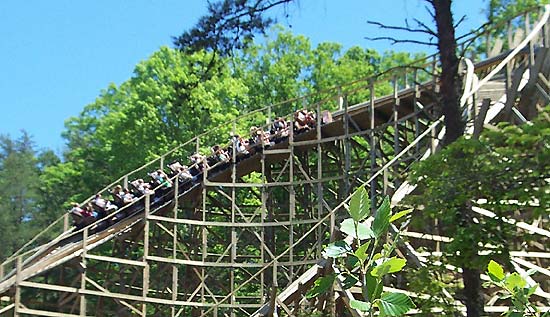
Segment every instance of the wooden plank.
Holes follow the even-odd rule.
[[[143,261],[130,260],[126,259],[117,258],[108,256],[102,256],[90,254],[86,254],[84,258],[95,260],[114,263],[129,265],[136,266],[144,266],[144,265]]]
[[[207,262],[195,260],[174,259],[155,256],[150,256],[147,258],[151,261],[174,264],[195,266],[198,267],[207,267],[230,268],[263,268],[270,267],[272,263],[252,263],[238,262],[232,263],[210,262],[212,261]],[[315,259],[313,260],[289,261],[279,261],[280,265],[311,265],[316,264],[319,260]]]
[[[146,297],[112,292],[108,293],[86,289],[79,292],[87,295],[117,299],[157,304],[196,307],[211,307],[215,305],[224,308],[235,308],[239,307],[248,308],[257,308],[261,306],[261,304],[240,304],[237,306],[233,306],[221,303],[217,305],[213,303],[206,303],[187,301],[173,301],[169,299],[156,298],[152,297]],[[80,290],[78,288],[62,286],[58,285],[44,284],[32,282],[22,282],[22,286],[31,288],[65,292],[76,292]]]
[[[289,154],[290,152],[290,150],[286,148],[282,148],[284,149],[271,149],[273,150],[268,149],[264,149],[263,152],[266,155],[284,154]]]
[[[81,315],[77,315],[64,313],[53,312],[49,311],[39,310],[33,309],[23,308],[18,311],[22,314],[26,314],[34,316],[39,316],[60,317],[81,317]]]
[[[517,226],[517,227],[530,232],[530,233],[534,233],[550,238],[550,231],[540,228],[531,225],[527,223],[504,217],[498,217],[508,223]],[[475,206],[471,208],[475,212],[484,216],[493,218],[497,218],[495,213],[485,209]]]
[[[328,182],[342,179],[345,176],[336,176],[328,177],[321,179],[315,179],[295,181],[282,182],[262,183],[240,183],[218,182],[212,182],[208,181],[204,183],[207,186],[215,187],[219,186],[231,188],[252,188],[275,187],[287,186],[298,185],[305,185]]]
[[[504,43],[502,39],[498,38],[497,38],[494,43],[488,55],[488,57],[493,57],[499,55],[502,51],[503,45]]]
[[[21,256],[18,256],[16,260],[16,271],[15,282],[15,286],[14,307],[14,316],[17,317],[19,316],[19,312],[21,304],[21,285],[23,281],[22,274],[22,260]]]
[[[130,304],[125,301],[121,300],[117,300],[118,303],[123,305],[138,314],[141,314],[141,312],[136,308]],[[88,278],[86,278],[87,281],[99,290],[106,293],[111,293],[110,291],[100,286],[99,284],[92,280]]]
[[[445,242],[452,242],[453,239],[448,237],[423,233],[414,232],[408,231],[406,231],[401,233],[402,236],[406,236],[408,237],[421,239],[434,241]]]
[[[11,304],[1,309],[0,310],[0,315],[7,312],[16,306],[14,305],[16,304]]]
[[[533,119],[536,114],[536,104],[539,98],[537,93],[536,84],[539,78],[538,73],[543,72],[550,67],[550,50],[547,48],[540,48],[537,52],[537,54],[534,65],[530,69],[530,75],[529,80],[523,91],[519,102],[517,108],[523,115],[528,120]]]
[[[513,256],[511,260],[530,269],[533,269],[540,273],[541,273],[549,277],[550,277],[550,270],[549,270],[533,264],[532,263],[519,258],[514,257]]]
[[[311,285],[316,279],[319,275],[320,271],[324,269],[324,268],[328,262],[327,260],[320,261],[310,268],[283,290],[276,298],[282,302],[288,303],[292,302],[295,297],[299,292],[304,290],[303,285]],[[264,305],[258,310],[252,314],[253,317],[257,317],[264,316],[270,311],[271,306],[269,303]]]

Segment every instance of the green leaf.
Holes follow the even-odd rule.
[[[363,312],[369,312],[371,308],[371,304],[363,301],[352,299],[350,301],[350,307],[354,309],[356,309]]]
[[[406,294],[400,293],[395,293],[385,292],[381,297],[375,304],[380,310],[381,316],[399,316],[403,315],[413,308],[416,307],[412,300]]]
[[[528,288],[527,292],[527,296],[530,296],[535,293],[536,290],[538,289],[539,285],[538,283]]]
[[[362,294],[364,298],[368,298],[371,302],[377,299],[381,296],[383,289],[383,281],[371,275],[371,271],[367,271],[366,276],[366,286],[363,286],[362,290]]]
[[[371,275],[376,277],[380,277],[387,274],[397,272],[402,270],[406,263],[406,261],[407,260],[394,257],[373,268],[372,272],[371,270]]]
[[[347,274],[344,280],[343,282],[342,280],[342,286],[345,290],[350,288],[356,285],[358,281],[359,281],[357,277],[351,274]]]
[[[411,208],[406,210],[401,211],[396,214],[392,216],[391,217],[389,221],[391,223],[411,213],[415,209]]]
[[[370,203],[369,201],[368,194],[363,185],[354,192],[352,196],[350,201],[349,212],[350,216],[356,221],[358,222],[364,219],[368,216],[370,207]]]
[[[390,218],[391,210],[389,198],[390,197],[386,196],[383,201],[383,202],[376,212],[375,218],[372,225],[372,230],[374,233],[375,237],[379,237],[386,232],[389,226],[389,222]]]
[[[360,263],[364,263],[368,256],[367,252],[369,247],[371,243],[370,239],[369,241],[368,241],[360,246],[354,253],[357,258],[362,262]]]
[[[331,258],[336,258],[345,256],[347,252],[351,252],[352,250],[350,246],[344,241],[337,241],[335,242],[330,244],[326,247],[325,248],[323,252],[324,256]]]
[[[496,262],[492,260],[488,263],[487,272],[491,279],[496,282],[499,282],[503,280],[505,276],[504,271],[501,265]]]
[[[340,231],[354,238],[357,238],[361,240],[369,239],[374,237],[374,234],[370,228],[364,223],[357,223],[357,233],[356,235],[355,222],[352,218],[349,218],[344,220],[341,224]]]
[[[504,282],[505,284],[508,289],[513,291],[517,289],[521,289],[525,287],[527,284],[525,279],[518,274],[519,273],[514,272],[505,278]]]
[[[324,276],[321,278],[316,280],[313,287],[307,292],[306,297],[306,298],[310,299],[316,297],[325,292],[328,291],[333,284],[336,277],[335,273],[330,275]]]
[[[351,270],[356,267],[360,265],[360,261],[357,257],[353,255],[350,255],[345,258],[345,265],[348,270]]]

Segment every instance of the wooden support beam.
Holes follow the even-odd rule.
[[[491,100],[487,98],[483,99],[481,107],[478,116],[475,118],[474,125],[473,139],[478,139],[483,129],[486,116],[488,111],[491,104]]]

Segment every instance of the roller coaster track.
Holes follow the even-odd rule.
[[[269,126],[273,116],[305,105],[317,114],[317,128],[300,134],[293,132],[269,148],[258,149],[248,157],[233,156],[231,163],[213,166],[203,172],[199,182],[186,184],[174,181],[175,186],[160,199],[145,195],[127,208],[129,216],[101,231],[97,223],[80,230],[70,229],[67,215],[60,218],[0,266],[0,316],[23,315],[52,316],[124,315],[195,316],[292,314],[303,305],[306,289],[327,269],[325,260],[320,262],[322,246],[330,241],[338,221],[345,213],[349,194],[357,185],[366,184],[373,198],[390,193],[394,205],[415,188],[403,180],[411,163],[424,159],[436,151],[445,133],[437,108],[438,82],[438,65],[435,56],[327,91],[262,108],[242,116],[227,124],[235,134],[241,126]],[[483,125],[505,119],[521,122],[530,119],[529,109],[548,96],[544,81],[550,74],[548,45],[548,5],[535,24],[526,23],[526,37],[508,38],[508,51],[494,55],[474,64],[464,59],[463,70],[465,85],[461,102],[469,133],[478,133]],[[165,167],[166,163],[201,149],[201,144],[213,139],[213,131],[198,136],[108,185],[101,192],[106,192],[117,183],[126,186],[130,180],[146,176],[146,171]],[[420,264],[424,257],[407,244],[403,252]],[[514,101],[519,98],[532,100],[526,109],[516,108]],[[549,238],[548,231],[532,225],[530,230]],[[344,305],[353,293],[340,291],[339,295]],[[539,289],[536,294],[545,298],[548,290]],[[368,100],[350,106],[348,100]],[[518,254],[518,266],[528,266]],[[484,109],[480,101],[487,98],[491,100]],[[349,307],[344,307],[353,315],[361,315]],[[479,209],[480,214],[490,215],[490,211]],[[528,89],[530,96],[521,95]]]

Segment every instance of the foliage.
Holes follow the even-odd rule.
[[[414,220],[424,223],[438,219],[440,231],[454,240],[446,245],[444,251],[454,265],[482,269],[490,257],[500,256],[504,260],[508,258],[508,244],[517,234],[513,226],[506,222],[501,217],[512,218],[511,207],[520,211],[524,222],[548,212],[550,205],[548,194],[549,185],[545,178],[550,172],[550,154],[548,150],[550,125],[543,113],[530,125],[516,126],[504,123],[500,124],[497,130],[486,130],[479,140],[463,138],[431,157],[413,167],[411,178],[419,187],[422,197],[412,196],[407,200],[416,206],[424,205],[424,213]],[[476,216],[471,212],[471,205],[477,202],[486,202],[483,207],[496,213],[497,217],[491,218]],[[474,226],[467,226],[462,216],[464,212],[477,222]],[[478,256],[478,250],[491,251],[489,256]]]
[[[41,181],[40,176],[49,165],[57,163],[58,159],[50,150],[39,153],[35,150],[35,146],[30,135],[23,131],[18,139],[13,139],[6,135],[0,135],[0,241],[2,241],[2,248],[0,248],[0,260],[4,259],[18,249],[49,222],[51,216],[47,207],[50,203],[48,195],[41,191]]]
[[[424,265],[417,267],[406,267],[404,271],[407,284],[405,288],[409,291],[414,293],[426,295],[415,298],[415,303],[419,312],[419,316],[434,316],[434,309],[441,309],[448,316],[458,316],[460,313],[460,307],[451,295],[459,292],[460,283],[455,274],[449,272],[448,268],[442,265],[441,262],[446,263],[446,259],[431,256],[426,258]],[[421,248],[416,251],[422,252]]]
[[[550,3],[548,0],[490,0],[488,10],[488,16],[491,21],[498,23],[501,21],[505,21],[516,16],[539,6]]]
[[[500,295],[499,298],[504,300],[509,299],[511,303],[509,310],[502,315],[507,316],[518,317],[523,316],[550,316],[549,312],[542,314],[535,305],[530,302],[530,298],[535,292],[539,286],[539,284],[529,285],[526,278],[515,272],[510,274],[511,273],[505,274],[502,266],[491,259],[487,267],[487,273],[490,277],[490,281],[486,283],[486,287],[491,285],[498,287]],[[529,275],[535,272],[529,271],[528,274]]]
[[[208,3],[208,13],[199,19],[198,23],[192,28],[174,39],[174,43],[179,49],[194,52],[198,52],[202,50],[217,52],[223,56],[230,55],[233,50],[244,48],[252,39],[255,33],[260,33],[265,31],[274,21],[272,18],[264,16],[264,12],[275,6],[293,1],[291,0],[222,0],[217,2]]]
[[[540,216],[546,216],[550,208],[549,199],[550,185],[546,179],[550,172],[550,160],[548,148],[550,144],[548,113],[548,108],[533,123],[519,126],[502,123],[495,129],[484,131],[479,140],[462,138],[430,158],[413,166],[410,180],[418,185],[419,196],[409,196],[406,200],[413,206],[424,209],[422,213],[413,219],[413,225],[424,227],[437,221],[435,232],[453,239],[442,245],[443,261],[462,268],[463,272],[467,271],[479,277],[479,273],[486,265],[490,258],[497,258],[506,263],[509,258],[509,248],[516,241],[527,242],[535,237],[518,231],[507,219],[518,219],[528,222]],[[478,215],[473,209],[476,205],[495,213],[495,218]],[[477,297],[472,291],[473,287],[465,287],[463,292],[473,299]]]
[[[207,53],[185,54],[169,48],[163,47],[147,60],[137,65],[132,78],[118,87],[113,84],[103,91],[95,102],[85,107],[80,115],[67,120],[64,135],[68,143],[68,150],[65,154],[66,163],[61,164],[48,171],[50,187],[53,191],[62,179],[75,186],[68,191],[74,195],[73,200],[81,200],[125,172],[136,168],[147,161],[204,131],[208,128],[216,127],[234,118],[238,113],[238,107],[246,98],[247,88],[237,80],[231,78],[228,68],[224,67],[211,79],[201,82],[195,87],[188,87],[189,83],[197,81],[198,74],[193,71],[196,64],[209,58]],[[228,136],[230,127],[226,125],[219,128],[219,134],[213,134],[213,139],[201,141],[207,144],[220,142],[224,136]]]
[[[397,66],[410,64],[415,60],[421,58],[424,54],[412,54],[401,52],[388,51],[381,54],[374,50],[354,46],[345,51],[340,44],[328,42],[321,43],[313,48],[308,38],[300,35],[295,35],[280,26],[276,26],[264,38],[262,44],[252,43],[245,49],[231,60],[234,76],[241,79],[249,89],[249,103],[246,110],[253,110],[269,104],[274,105],[290,99],[309,94],[316,94],[306,101],[299,100],[281,107],[276,107],[272,110],[278,115],[285,115],[307,104],[311,104],[336,94],[335,89],[327,93],[323,93],[338,86],[369,77]],[[344,89],[343,93],[347,95],[349,106],[370,99],[369,89],[365,89],[366,82],[362,82],[346,90],[356,89],[361,86],[361,91],[350,93]],[[392,87],[389,82],[379,82],[375,87],[376,96],[391,94]],[[327,105],[329,109],[337,109],[337,103]]]
[[[409,214],[413,210],[408,210],[392,215],[389,198],[385,198],[373,217],[369,217],[370,211],[370,200],[363,185],[353,193],[349,205],[349,214],[352,218],[347,218],[341,223],[340,230],[347,238],[330,244],[324,249],[324,256],[335,260],[336,273],[320,278],[308,293],[308,297],[315,297],[331,288],[334,282],[338,280],[344,289],[348,289],[359,283],[362,291],[362,300],[350,299],[350,307],[374,316],[375,309],[379,311],[380,316],[401,316],[416,306],[406,294],[393,292],[383,292],[383,281],[389,274],[400,272],[406,264],[406,260],[392,255],[399,240],[399,232],[386,240],[386,236],[391,223]],[[405,221],[400,230],[406,226]]]

